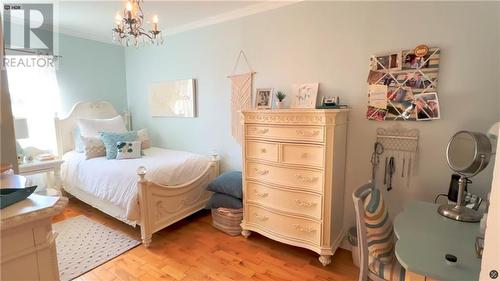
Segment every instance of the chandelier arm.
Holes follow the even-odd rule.
[[[114,38],[118,37],[118,41],[123,45],[129,46],[130,40],[134,40],[136,46],[141,39],[148,38],[150,42],[158,45],[163,43],[163,39],[158,35],[162,32],[158,30],[146,30],[143,28],[144,20],[144,13],[141,4],[145,1],[141,0],[134,0],[137,7],[137,9],[133,16],[125,16],[126,12],[124,9],[124,16],[122,19],[122,23],[117,25],[116,27],[112,29],[114,33]]]

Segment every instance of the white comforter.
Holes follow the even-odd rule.
[[[118,214],[109,214],[132,224],[139,220],[137,183],[138,179],[137,170],[140,165],[147,168],[146,178],[156,183],[172,186],[186,183],[200,176],[209,164],[209,157],[187,152],[164,149],[153,147],[144,150],[144,156],[138,159],[108,160],[102,157],[85,160],[84,153],[79,153],[72,151],[63,155],[64,163],[61,170],[61,176],[64,188],[69,192],[78,197],[83,191],[88,200],[88,194],[114,206],[108,207],[118,210]],[[105,211],[106,207],[101,206],[87,202]]]

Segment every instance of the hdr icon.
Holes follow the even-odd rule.
[[[3,4],[3,17],[4,21],[3,28],[5,44],[6,48],[13,50],[27,51],[29,52],[20,52],[19,55],[31,55],[35,53],[46,55],[53,55],[54,39],[53,4],[48,3],[32,4],[14,4]]]

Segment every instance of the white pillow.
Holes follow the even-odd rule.
[[[86,137],[98,137],[100,132],[123,133],[127,131],[123,118],[119,115],[115,117],[110,119],[81,119],[77,120],[78,128],[79,126],[81,136]]]
[[[141,141],[131,141],[129,142],[125,141],[121,142],[122,141],[116,143],[117,149],[117,153],[116,160],[125,159],[140,158],[141,156]]]
[[[146,149],[151,147],[150,137],[149,136],[148,129],[146,128],[142,129],[137,131],[138,136],[138,140],[142,141],[141,142],[141,147],[142,149]]]

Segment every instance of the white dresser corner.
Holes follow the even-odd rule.
[[[52,218],[63,211],[69,200],[64,197],[43,196],[41,195],[33,194],[24,200],[0,210],[1,222],[1,280],[59,280],[59,274],[55,240],[57,234],[52,232]]]

